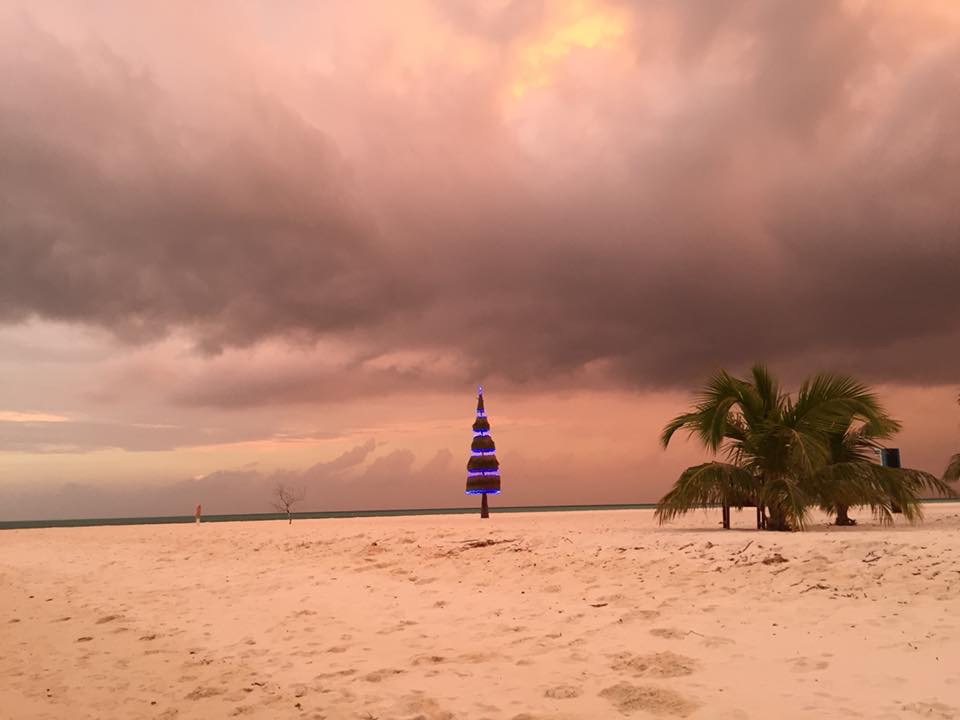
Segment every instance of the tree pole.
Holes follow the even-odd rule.
[[[481,494],[482,499],[481,508],[481,518],[488,518],[489,516],[488,502],[486,492]]]

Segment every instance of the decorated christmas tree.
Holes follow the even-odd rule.
[[[500,493],[500,482],[499,463],[495,454],[495,447],[493,439],[489,434],[490,425],[485,413],[482,386],[478,391],[476,419],[473,425],[474,436],[471,446],[471,455],[467,465],[467,477],[466,494],[478,494],[482,495],[481,517],[487,518],[489,514],[488,509],[487,495]]]

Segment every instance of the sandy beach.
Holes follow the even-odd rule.
[[[640,718],[960,718],[960,558],[960,504],[927,505],[924,525],[880,528],[859,513],[860,527],[832,528],[819,516],[806,533],[761,533],[751,530],[752,510],[734,514],[734,531],[720,531],[719,512],[698,512],[658,529],[649,510],[475,516],[436,516],[296,521],[17,530],[0,532],[0,718],[307,718],[382,720]]]

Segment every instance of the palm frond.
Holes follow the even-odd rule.
[[[798,530],[804,530],[811,500],[802,487],[794,478],[787,476],[782,476],[771,479],[763,489],[762,502],[771,509],[771,517],[778,513],[786,520],[789,527]]]
[[[875,517],[883,524],[893,523],[893,507],[906,505],[911,508],[907,514],[911,516],[914,503],[909,494],[904,492],[898,485],[890,485],[891,481],[896,483],[896,478],[884,472],[884,468],[872,462],[857,460],[856,461],[831,463],[823,468],[810,479],[808,485],[812,496],[816,498],[817,505],[826,512],[835,512],[838,506],[869,506]]]
[[[795,471],[803,475],[812,474],[829,462],[830,456],[830,449],[826,437],[819,434],[812,434],[796,428],[787,428],[788,441],[786,447],[790,465]]]
[[[913,523],[922,520],[923,514],[917,487],[911,475],[912,471],[900,468],[892,468],[877,465],[873,466],[874,480],[885,502],[880,504],[889,507],[891,514],[896,507],[907,521]]]
[[[714,452],[719,449],[728,431],[731,413],[734,407],[743,404],[746,384],[722,370],[712,376],[699,396],[699,402],[697,408],[700,414],[698,434],[704,445]]]
[[[904,475],[904,480],[917,495],[918,499],[923,499],[933,497],[956,497],[958,492],[945,480],[927,472],[908,468],[899,469]]]
[[[754,490],[752,476],[746,469],[728,463],[710,462],[688,468],[682,473],[671,490],[664,495],[657,504],[655,515],[660,525],[691,510],[708,507],[726,502],[735,505],[749,497]]]
[[[876,395],[866,386],[847,376],[828,373],[819,373],[802,384],[791,409],[796,425],[820,431],[828,431],[838,426],[847,426],[852,418],[858,417],[869,423],[874,422],[882,425],[888,419]]]
[[[875,440],[879,440],[888,439],[900,432],[902,428],[902,423],[884,414],[882,414],[866,421],[860,431],[865,437]]]
[[[783,398],[778,381],[773,376],[765,365],[757,363],[751,370],[753,382],[752,390],[757,402],[755,407],[750,408],[755,414],[757,419],[768,418],[779,410]]]
[[[698,394],[694,410],[677,416],[670,421],[661,433],[660,442],[666,448],[676,432],[684,428],[693,436],[697,437],[703,445],[713,452],[719,451],[731,432],[737,432],[735,407],[742,404],[745,387],[745,383],[721,370],[709,379],[705,386]]]
[[[960,453],[959,453],[952,456],[943,475],[943,480],[950,482],[960,479]]]
[[[690,428],[693,426],[699,416],[696,412],[680,414],[672,419],[665,427],[661,434],[660,441],[663,447],[666,448],[675,433],[685,427]]]

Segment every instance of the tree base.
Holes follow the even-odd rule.
[[[761,530],[766,529],[766,516],[762,508],[759,504],[756,508],[756,526],[757,530]]]
[[[763,523],[763,529],[770,531],[792,532],[793,528],[790,524],[786,517],[776,512],[772,512],[769,516],[765,517]]]
[[[856,521],[848,516],[848,506],[837,506],[836,512],[838,513],[834,524],[837,526],[853,526],[857,524]]]

